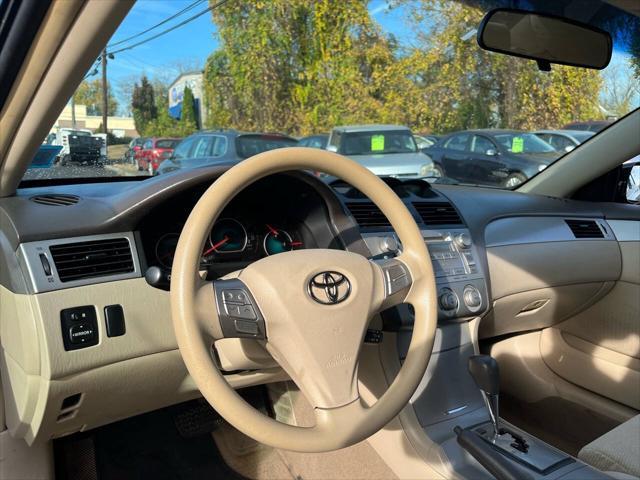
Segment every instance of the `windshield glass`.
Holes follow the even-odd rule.
[[[338,151],[348,156],[353,155],[376,155],[406,153],[413,153],[417,151],[416,143],[410,131],[368,131],[366,132],[356,132],[344,134],[343,147]]]
[[[520,153],[524,154],[531,153],[546,153],[555,152],[555,150],[552,146],[535,135],[530,133],[506,133],[495,135],[496,140],[508,151],[512,153]]]
[[[329,149],[352,158],[378,175],[427,179],[431,182],[513,188],[536,175],[568,152],[589,148],[591,132],[596,135],[640,105],[640,18],[601,0],[567,0],[344,0],[337,2],[230,0],[138,0],[93,63],[42,142],[59,148],[42,152],[24,176],[26,180],[163,175],[196,166],[235,163],[266,150],[296,145]],[[552,64],[550,71],[541,71],[535,61],[481,50],[476,39],[480,23],[490,8],[520,8],[562,17],[603,29],[612,35],[613,51],[611,62],[603,71]],[[328,141],[311,142],[308,137],[324,138]],[[69,141],[73,135],[92,138]]]

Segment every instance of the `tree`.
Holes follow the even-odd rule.
[[[132,108],[135,126],[138,132],[144,132],[148,123],[157,118],[158,112],[154,97],[154,91],[153,87],[144,74],[141,79],[140,85],[135,84],[132,96]]]
[[[73,96],[76,105],[85,105],[87,108],[87,115],[98,116],[102,116],[103,99],[102,81],[98,79],[91,81],[84,80],[78,87]],[[108,98],[108,115],[115,115],[118,108],[118,103],[112,93],[111,83],[107,82]]]
[[[267,2],[254,0],[247,2],[231,2],[214,10],[213,17],[220,39],[220,49],[210,56],[205,67],[204,84],[210,126],[234,127],[239,129],[306,133],[325,130],[339,123],[371,120],[381,115],[380,106],[374,96],[379,65],[369,60],[391,58],[384,50],[390,48],[369,15],[366,2],[359,0],[332,1],[328,0],[309,1]],[[374,55],[373,49],[381,50]]]
[[[195,108],[195,102],[192,90],[188,87],[184,87],[180,124],[181,128],[188,134],[193,133],[197,128],[198,121],[197,120]]]

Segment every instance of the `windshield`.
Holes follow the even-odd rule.
[[[234,163],[269,149],[297,145],[330,149],[354,159],[378,175],[427,179],[431,182],[513,188],[533,177],[571,150],[577,154],[592,142],[588,135],[602,131],[640,105],[640,19],[601,0],[565,0],[345,0],[338,2],[231,0],[220,2],[201,0],[138,0],[89,69],[42,142],[60,148],[40,153],[40,158],[54,157],[52,162],[34,162],[24,179],[61,179],[132,176],[149,177],[201,165],[218,162]],[[612,34],[613,54],[609,65],[603,71],[552,64],[550,71],[541,71],[535,61],[481,50],[476,39],[479,24],[488,10],[501,7],[522,8],[567,18],[600,28]],[[72,132],[96,140],[69,141]],[[307,137],[328,138],[326,142],[312,142]],[[539,132],[570,132],[562,137]]]
[[[416,143],[410,131],[367,131],[363,132],[344,133],[343,138],[343,145],[338,151],[346,156],[357,155],[377,155],[407,153],[413,153],[417,151]]]
[[[525,154],[529,153],[533,154],[538,153],[546,153],[555,152],[555,150],[552,146],[535,135],[530,133],[510,133],[506,134],[499,134],[495,135],[496,140],[509,152],[519,154]]]

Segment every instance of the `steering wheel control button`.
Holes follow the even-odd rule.
[[[115,337],[124,335],[126,331],[124,312],[121,305],[109,305],[104,308],[105,321],[107,336],[110,337]]]
[[[409,272],[405,265],[400,262],[395,260],[391,260],[381,264],[385,278],[386,292],[388,296],[392,295],[410,286],[411,284],[411,277]]]
[[[240,279],[231,279],[229,280],[219,280],[214,283],[214,289],[218,311],[219,322],[221,326],[224,336],[229,338],[240,337],[244,337],[262,339],[266,338],[265,331],[264,320],[252,297]]]
[[[246,293],[242,290],[234,289],[232,290],[223,290],[222,293],[223,299],[225,304],[231,304],[244,305],[249,304],[248,297]]]
[[[61,310],[60,314],[62,335],[64,347],[67,351],[89,347],[97,344],[99,339],[97,319],[96,311],[94,306],[82,306]]]
[[[238,333],[242,333],[254,336],[258,335],[258,324],[255,322],[243,320],[235,320],[235,328]]]
[[[257,318],[256,314],[252,306],[250,305],[244,305],[239,307],[239,310],[238,317],[243,319],[252,320],[256,320]]]

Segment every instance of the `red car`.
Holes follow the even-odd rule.
[[[160,163],[171,156],[175,147],[180,140],[176,138],[157,138],[154,137],[146,139],[141,149],[135,152],[135,156],[138,166],[138,171],[148,171],[150,175],[154,175]]]

